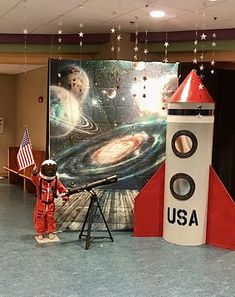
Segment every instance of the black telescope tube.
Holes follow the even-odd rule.
[[[68,191],[67,195],[71,195],[81,191],[88,190],[92,189],[92,188],[113,183],[117,181],[117,176],[115,175],[108,177],[91,183],[84,185],[78,188],[74,189]]]

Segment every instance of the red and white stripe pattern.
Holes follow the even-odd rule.
[[[28,129],[25,129],[22,141],[20,145],[19,150],[17,154],[17,161],[19,166],[19,170],[21,170],[34,164],[35,164],[34,158],[32,152],[32,147],[31,142],[29,136]]]

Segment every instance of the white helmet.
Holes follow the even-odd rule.
[[[42,165],[41,163],[40,173],[39,173],[42,178],[46,180],[52,180],[56,177],[57,167],[57,163],[54,161],[49,159],[44,161],[43,161]]]

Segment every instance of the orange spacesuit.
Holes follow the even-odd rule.
[[[55,231],[56,227],[55,218],[54,220],[55,205],[54,201],[57,196],[57,193],[63,193],[67,192],[67,190],[62,183],[56,176],[57,166],[56,162],[50,160],[46,160],[42,163],[41,168],[39,173],[37,172],[37,168],[34,168],[31,178],[33,183],[36,187],[36,203],[34,211],[34,223],[35,229],[37,233],[38,239],[43,239],[43,234],[48,234],[49,238],[52,239],[54,238],[53,232]],[[68,196],[63,196],[63,200],[66,201],[68,200]]]

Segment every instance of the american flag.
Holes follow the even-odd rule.
[[[17,161],[19,166],[19,170],[21,170],[31,165],[35,164],[34,158],[32,152],[32,147],[27,127],[24,132],[23,138],[18,151],[17,156]]]

